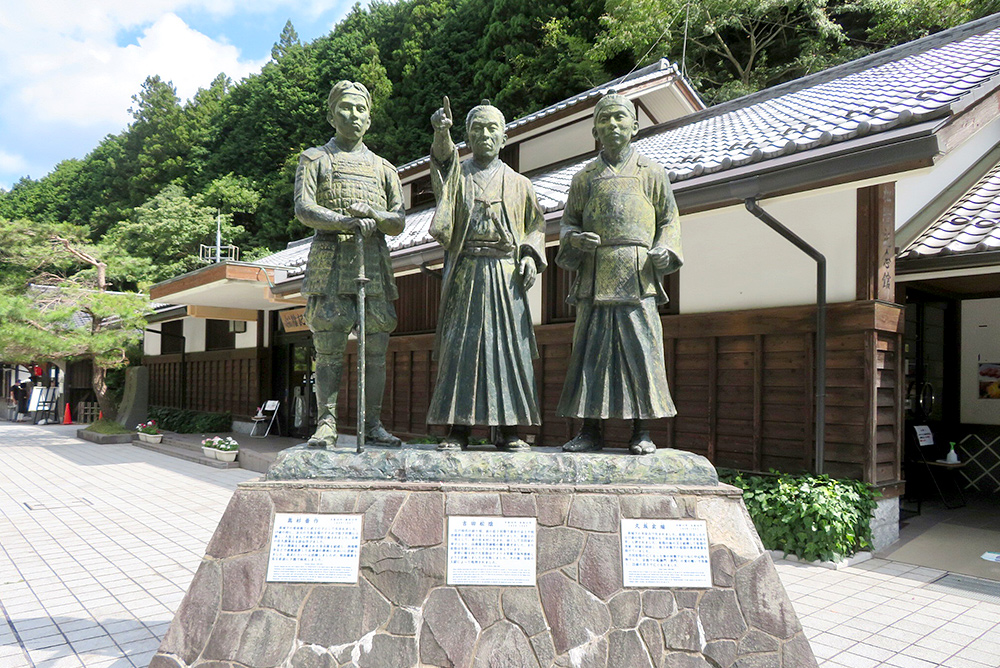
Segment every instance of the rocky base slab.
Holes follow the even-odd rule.
[[[359,453],[345,448],[333,449],[311,448],[303,444],[281,451],[265,476],[269,480],[386,480],[415,482],[526,483],[549,484],[684,484],[713,485],[718,483],[717,471],[706,458],[690,452],[672,449],[659,449],[653,454],[640,456],[624,455],[620,452],[566,453],[557,448],[534,448],[526,452],[499,452],[488,446],[484,449],[471,449],[463,452],[439,451],[432,445],[409,445],[400,449],[371,448]]]
[[[763,550],[737,489],[729,486],[557,486],[255,481],[240,485],[222,519],[205,556],[150,668],[274,668],[407,668],[420,666],[478,668],[808,668],[818,665],[767,552]],[[355,513],[363,516],[359,582],[355,585],[270,583],[265,580],[274,512]],[[446,584],[446,518],[451,515],[534,517],[537,521],[537,585],[532,587],[450,586]],[[708,522],[713,584],[709,589],[627,589],[622,586],[621,518],[654,519],[696,518]]]

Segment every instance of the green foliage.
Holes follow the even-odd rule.
[[[107,418],[103,418],[93,423],[84,429],[88,431],[101,434],[128,434],[133,431],[124,427],[114,420]]]
[[[325,102],[332,84],[341,79],[362,80],[373,94],[373,123],[365,143],[397,166],[426,155],[430,139],[429,117],[447,94],[459,115],[485,97],[493,100],[513,120],[661,58],[686,62],[686,73],[706,101],[723,101],[999,10],[1000,0],[699,0],[475,0],[372,0],[368,5],[357,4],[329,34],[303,45],[291,23],[285,25],[263,70],[236,83],[222,74],[184,103],[173,86],[155,73],[147,78],[133,100],[131,125],[121,133],[107,136],[83,160],[66,160],[41,179],[24,178],[0,196],[0,218],[85,227],[91,241],[105,252],[126,247],[127,255],[107,260],[109,277],[129,287],[194,268],[198,242],[214,240],[214,230],[196,241],[206,226],[196,207],[220,208],[232,217],[226,240],[241,245],[244,257],[254,257],[253,248],[277,248],[310,232],[294,219],[292,197],[296,159],[304,148],[324,143],[332,133],[326,119]],[[181,196],[187,198],[197,227],[177,236]],[[165,262],[149,250],[160,246],[169,249]],[[176,208],[162,212],[166,188]],[[459,122],[456,139],[465,131]]]
[[[795,555],[804,560],[839,560],[871,547],[870,521],[876,506],[876,492],[864,482],[851,480],[836,480],[826,476],[781,474],[765,475],[752,475],[720,470],[720,480],[743,489],[744,502],[765,547]]]
[[[155,420],[161,429],[178,433],[187,433],[230,432],[232,427],[232,416],[228,413],[216,413],[202,412],[185,409],[150,406],[149,418]]]
[[[67,358],[85,358],[104,368],[116,368],[127,363],[127,351],[141,336],[149,299],[138,293],[106,292],[99,282],[96,268],[65,249],[67,245],[87,256],[100,256],[100,249],[86,244],[86,230],[66,225],[46,225],[24,220],[10,221],[0,219],[0,235],[5,241],[0,247],[0,347],[4,352],[5,361],[16,363]],[[56,236],[66,240],[66,244],[55,241]]]
[[[200,244],[214,244],[217,222],[217,209],[203,204],[203,197],[187,197],[180,186],[171,184],[135,210],[130,218],[119,223],[105,238],[109,246],[120,250],[135,261],[129,266],[122,265],[123,278],[139,284],[161,281],[203,266],[199,258]],[[228,242],[237,241],[244,231],[243,227],[232,224],[232,214],[226,213],[221,215],[223,240]],[[213,182],[230,184],[237,180],[224,178]],[[226,188],[220,187],[216,196],[221,197]]]
[[[715,101],[730,99],[833,65],[860,54],[852,50],[839,53],[846,36],[842,27],[828,15],[828,0],[702,0],[694,4],[683,0],[606,0],[607,13],[601,18],[605,32],[598,37],[594,50],[595,57],[607,60],[626,52],[630,61],[643,65],[664,56],[680,63],[684,58],[690,77],[706,98]]]

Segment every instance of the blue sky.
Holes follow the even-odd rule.
[[[237,80],[260,70],[270,57],[270,52],[287,20],[291,19],[303,43],[328,33],[353,5],[352,0],[0,0],[0,188],[8,189],[22,177],[43,178],[60,160],[85,157],[105,135],[119,132],[129,124],[131,100],[147,76],[156,74],[173,83],[182,100],[190,98],[199,88],[206,87],[221,71]]]

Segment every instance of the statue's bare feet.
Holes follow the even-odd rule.
[[[650,437],[648,430],[641,430],[633,433],[629,446],[630,453],[636,455],[652,454],[656,452],[656,447]]]
[[[530,450],[530,445],[518,436],[517,427],[505,427],[500,427],[500,434],[495,444],[498,450],[513,452],[521,452]]]
[[[452,425],[447,436],[441,440],[436,448],[441,451],[454,451],[467,449],[469,441],[470,427],[459,425]]]

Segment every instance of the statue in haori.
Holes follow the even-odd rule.
[[[502,162],[498,156],[506,141],[504,115],[487,101],[473,108],[466,117],[467,140],[473,157],[461,163],[450,134],[452,115],[448,97],[431,118],[434,132],[431,154],[432,186],[438,203],[429,232],[446,250],[440,311],[434,349],[438,365],[436,384],[430,402],[427,423],[449,425],[448,433],[438,446],[442,451],[467,448],[472,425],[497,427],[497,448],[516,451],[530,447],[518,434],[518,427],[541,423],[532,361],[538,355],[526,293],[546,265],[544,249],[544,219],[530,181]]]

